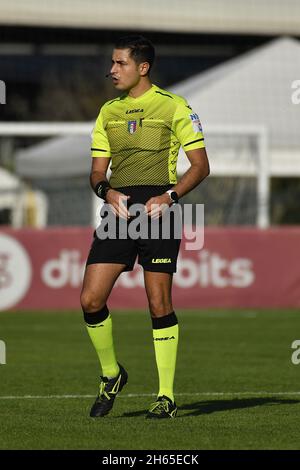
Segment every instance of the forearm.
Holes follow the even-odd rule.
[[[92,171],[90,175],[90,183],[93,190],[94,190],[97,184],[101,181],[107,181],[106,172],[107,171],[100,171],[96,170],[98,171]]]
[[[207,164],[201,165],[192,165],[184,174],[178,182],[172,189],[177,193],[179,198],[180,198],[189,192],[193,189],[202,181],[208,176],[209,172],[209,168]]]

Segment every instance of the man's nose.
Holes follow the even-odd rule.
[[[117,64],[113,64],[111,68],[110,73],[112,74],[116,72],[117,72]]]

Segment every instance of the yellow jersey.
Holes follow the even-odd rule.
[[[111,158],[111,176],[109,181],[112,188],[146,185],[170,185],[177,183],[177,161],[180,145],[186,151],[204,147],[204,139],[201,124],[198,116],[191,108],[183,97],[171,93],[152,84],[151,88],[135,99],[126,94],[105,103],[101,109],[92,133],[92,157],[100,157]]]

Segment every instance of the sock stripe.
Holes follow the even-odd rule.
[[[94,327],[93,325],[97,325],[97,324],[101,323],[108,318],[109,314],[109,311],[107,306],[105,305],[103,308],[96,312],[91,313],[83,311],[84,317],[85,323],[86,321],[87,326]]]
[[[174,311],[169,314],[162,317],[154,318],[152,318],[152,328],[155,329],[161,329],[171,327],[178,324],[178,320],[176,315]]]

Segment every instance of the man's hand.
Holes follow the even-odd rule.
[[[160,217],[168,208],[172,203],[170,196],[166,193],[162,194],[162,195],[150,198],[147,202],[145,206],[145,210],[148,215],[149,216],[153,219],[156,219]]]
[[[110,206],[112,210],[115,215],[125,219],[129,219],[130,215],[127,209],[127,205],[126,201],[131,197],[127,196],[122,193],[111,188],[107,191],[106,198],[106,202],[111,205]]]

